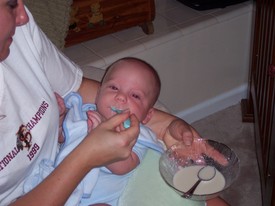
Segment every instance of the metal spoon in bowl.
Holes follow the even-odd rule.
[[[190,198],[193,194],[195,190],[202,180],[203,181],[209,181],[213,179],[215,177],[216,173],[216,168],[212,166],[205,166],[200,169],[197,174],[198,179],[194,185],[186,192],[182,194],[182,197],[186,198]]]

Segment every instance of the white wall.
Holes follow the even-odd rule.
[[[219,24],[215,24],[204,29],[185,35],[173,40],[149,49],[141,53],[136,54],[135,56],[146,60],[152,64],[158,71],[160,75],[162,83],[162,89],[160,99],[170,110],[173,113],[191,122],[239,102],[241,98],[246,96],[246,92],[249,70],[250,48],[251,36],[252,12],[247,13],[223,22]]]
[[[116,43],[110,50],[106,49],[114,41],[105,37],[86,44],[83,52],[77,48],[73,48],[74,52],[77,51],[77,56],[88,56],[88,65],[92,65],[104,70],[110,63],[124,56],[135,56],[143,59],[149,62],[158,70],[162,83],[162,88],[160,96],[160,101],[164,103],[172,113],[186,120],[190,123],[230,106],[238,103],[242,98],[246,98],[248,81],[251,46],[251,42],[252,14],[254,14],[252,2],[227,9],[222,9],[208,15],[208,18],[199,18],[182,25],[177,25],[163,36],[154,35],[151,39],[150,36],[143,41],[124,43],[121,48]],[[84,73],[87,77],[94,78],[95,74],[89,69],[85,69]],[[94,54],[88,54],[88,48],[100,57],[97,61],[93,61]],[[136,29],[133,33],[128,34],[130,36],[137,33]],[[155,21],[158,30],[160,25]],[[102,52],[99,48],[104,48]],[[102,46],[105,42],[106,46]],[[96,45],[100,45],[98,49]]]

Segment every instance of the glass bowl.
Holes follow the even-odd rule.
[[[239,159],[233,150],[224,144],[208,139],[198,139],[196,143],[199,147],[193,148],[189,146],[186,146],[182,143],[178,143],[172,146],[161,155],[159,162],[159,166],[160,174],[167,184],[183,197],[200,201],[207,200],[219,196],[221,192],[228,188],[236,179],[238,177],[240,168],[239,163]],[[197,188],[191,196],[187,197],[184,195],[195,183],[198,179],[197,175],[199,170],[206,165],[208,165],[216,168],[216,175],[212,180],[206,181],[201,181]],[[229,162],[225,165],[224,163],[221,164],[209,156],[214,156],[217,151]],[[203,153],[199,152],[198,148],[204,148]]]

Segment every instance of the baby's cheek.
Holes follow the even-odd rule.
[[[109,109],[110,110],[107,110],[102,113],[101,113],[104,117],[104,118],[108,119],[114,116],[116,113]]]

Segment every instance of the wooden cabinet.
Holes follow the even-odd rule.
[[[73,4],[71,6],[70,23],[70,27],[67,36],[65,40],[65,46],[69,46],[78,43],[92,39],[124,29],[135,26],[140,26],[147,35],[153,33],[153,26],[152,22],[155,16],[155,7],[154,0],[85,0],[73,0]]]
[[[255,126],[256,149],[259,165],[262,194],[262,200],[263,206],[275,206],[275,0],[256,0],[256,10],[254,32],[253,52],[250,76],[250,81],[248,99],[242,100],[243,116],[243,121],[249,121],[254,120]]]

